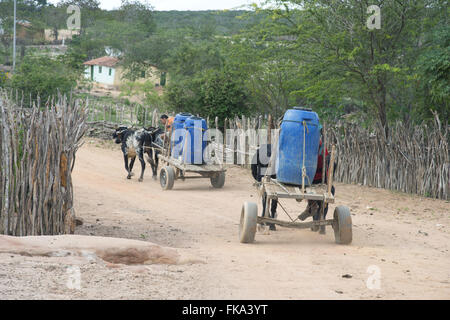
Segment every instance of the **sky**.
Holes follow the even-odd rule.
[[[256,0],[149,0],[148,2],[153,6],[155,10],[162,11],[176,10],[180,11],[193,10],[191,11],[204,10],[212,10],[235,9],[239,9],[240,7],[248,5],[254,2],[260,2]],[[99,0],[101,4],[101,8],[104,9],[109,10],[120,7],[121,0]],[[48,1],[53,4],[60,2],[57,0]]]

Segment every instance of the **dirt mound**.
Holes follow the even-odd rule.
[[[0,253],[10,253],[28,256],[62,257],[71,256],[79,256],[91,259],[98,257],[107,262],[117,264],[135,265],[138,264],[178,264],[181,262],[179,253],[174,249],[164,247],[148,242],[134,240],[114,238],[73,235],[66,235],[62,236],[19,237],[0,236]]]

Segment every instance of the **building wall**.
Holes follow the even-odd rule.
[[[159,84],[160,82],[160,75],[158,70],[154,67],[150,67],[150,69],[145,73],[145,77],[137,79],[136,82],[141,83],[143,83],[149,81],[155,84]],[[123,72],[122,68],[118,67],[117,70],[115,79],[114,83],[116,86],[120,86],[122,84],[129,81],[123,78],[122,80]]]
[[[62,40],[63,38],[67,40],[68,39],[72,39],[73,36],[79,34],[79,32],[78,30],[58,29],[58,40]],[[52,29],[45,29],[45,40],[48,41],[54,41],[56,40]]]
[[[104,84],[111,85],[115,85],[116,69],[114,68],[99,66],[95,65],[97,66],[93,66],[94,68],[94,76],[93,81]],[[87,79],[91,79],[91,66],[87,66],[85,69],[85,76]],[[111,76],[110,73],[110,69],[111,71]],[[100,71],[101,68],[101,73]]]
[[[109,85],[113,85],[117,88],[120,88],[120,86],[129,81],[122,79],[123,71],[121,67],[112,68],[106,67],[102,67],[102,73],[99,72],[99,66],[95,65],[94,68],[94,77],[93,81],[103,84]],[[151,67],[151,69],[145,74],[145,78],[140,78],[136,80],[136,82],[143,83],[148,81],[152,82],[155,86],[160,83],[160,72],[155,67]],[[91,66],[86,66],[85,71],[85,79],[91,79]],[[111,75],[109,75],[109,69],[111,69]]]

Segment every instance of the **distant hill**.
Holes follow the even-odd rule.
[[[261,19],[261,15],[242,10],[237,11],[154,11],[153,13],[158,30],[165,30],[185,28],[203,29],[208,28],[213,29],[214,34],[221,35],[230,35],[235,34],[249,26],[255,24]],[[245,15],[248,17],[245,19],[239,19],[239,17]]]

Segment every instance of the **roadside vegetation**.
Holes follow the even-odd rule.
[[[65,55],[53,59],[37,58],[30,52],[19,58],[17,73],[9,80],[0,77],[0,86],[23,91],[25,96],[37,96],[46,99],[59,91],[64,93],[75,89],[83,76],[83,62],[106,54],[105,47],[119,54],[127,83],[123,87],[120,99],[132,95],[142,95],[142,103],[162,110],[190,112],[204,116],[224,118],[238,115],[271,114],[278,119],[290,105],[312,106],[326,121],[350,120],[365,126],[376,124],[381,125],[388,136],[391,125],[397,121],[414,124],[432,120],[435,110],[444,121],[450,117],[450,37],[447,1],[371,1],[381,7],[381,28],[370,30],[367,26],[367,7],[360,1],[269,0],[263,7],[253,6],[246,11],[200,12],[155,12],[148,2],[123,1],[120,9],[113,11],[101,10],[96,0],[62,1],[56,7],[43,0],[37,1],[19,0],[19,16],[37,26],[58,30],[66,28],[67,15],[65,11],[69,4],[77,4],[81,9],[81,33],[68,42],[69,48]],[[0,57],[4,64],[11,64],[11,51],[10,34],[12,1],[0,1],[0,17],[4,31],[1,36]],[[161,95],[150,84],[132,84],[149,66],[156,66],[168,77]]]

